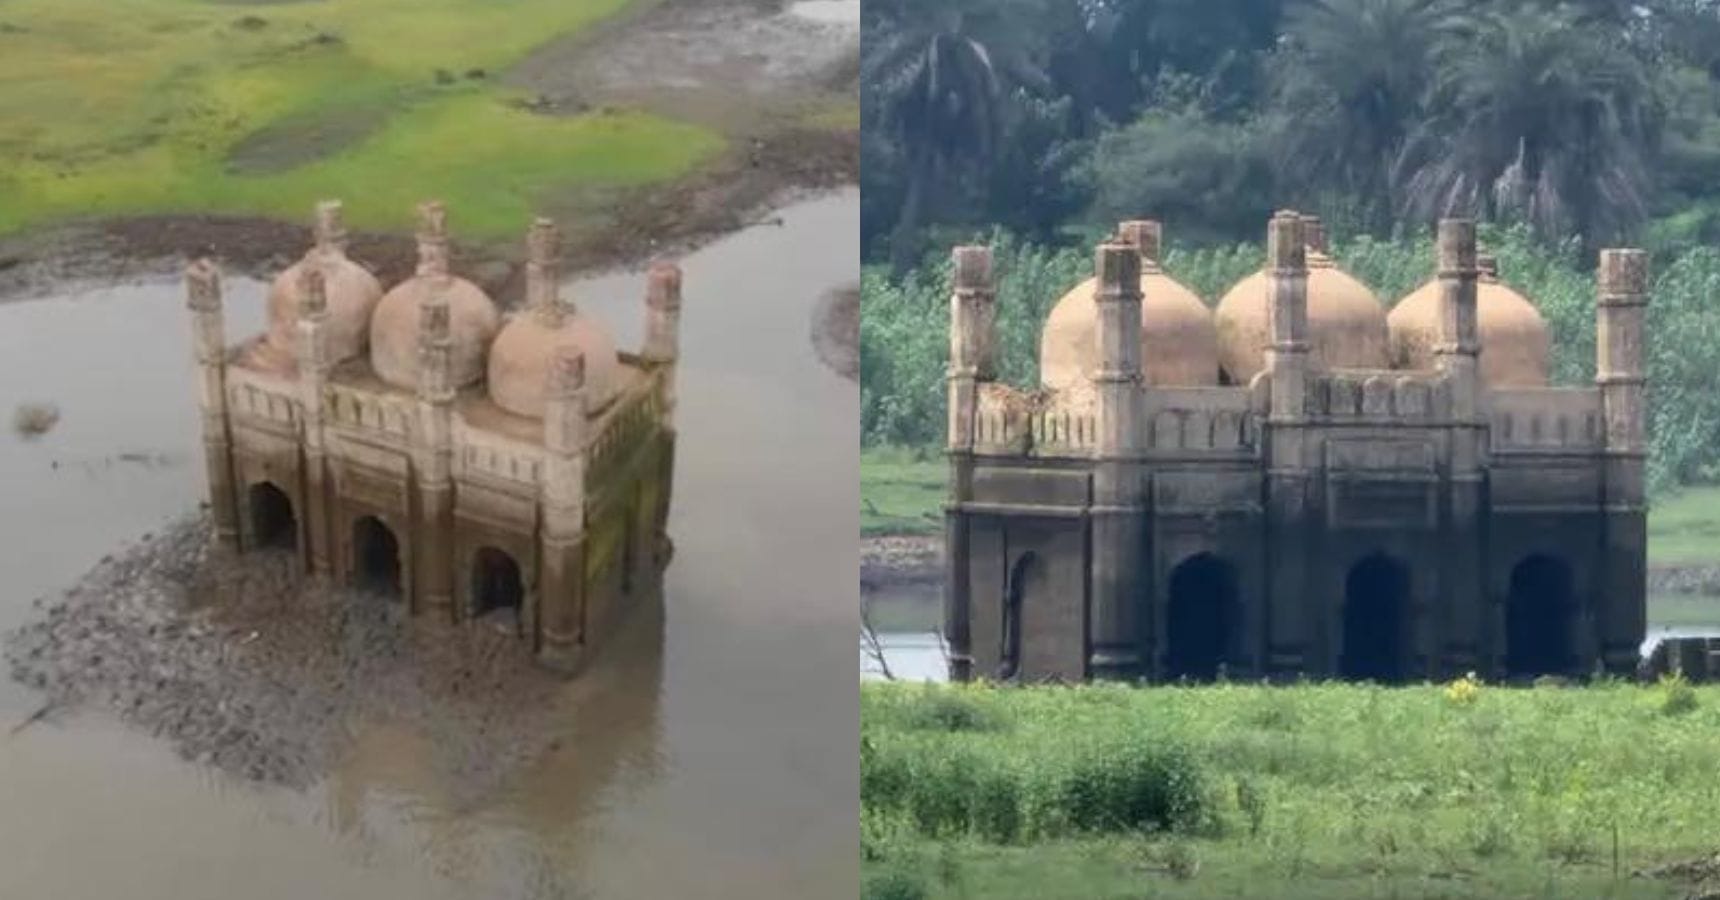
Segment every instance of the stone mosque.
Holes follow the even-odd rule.
[[[954,250],[948,440],[952,487],[946,509],[946,634],[952,679],[1034,680],[1336,677],[1395,682],[1477,673],[1496,679],[1634,672],[1645,630],[1644,382],[1645,253],[1635,249],[1602,250],[1598,272],[1596,376],[1591,386],[1548,385],[1549,330],[1531,301],[1512,289],[1492,259],[1478,253],[1473,221],[1441,221],[1432,280],[1391,307],[1332,261],[1315,218],[1281,211],[1268,224],[1266,267],[1237,284],[1211,308],[1159,268],[1160,224],[1130,221],[1096,251],[1096,275],[1057,300],[1041,333],[1041,388],[1024,391],[996,382],[995,291],[988,248]]]
[[[653,587],[669,552],[666,526],[673,462],[681,273],[668,262],[651,267],[644,305],[645,339],[637,352],[621,351],[603,328],[560,295],[558,227],[542,218],[529,228],[526,308],[506,317],[480,288],[450,271],[446,213],[438,202],[420,206],[417,274],[386,292],[368,269],[348,257],[339,202],[318,206],[314,247],[274,279],[268,294],[266,332],[230,348],[224,330],[219,272],[209,260],[194,262],[186,274],[201,387],[200,402],[213,522],[218,542],[231,549],[291,548],[309,575],[369,589],[404,603],[412,614],[455,623],[489,620],[518,634],[544,664],[571,671]]]

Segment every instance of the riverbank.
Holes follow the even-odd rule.
[[[161,0],[134,3],[121,23],[96,0],[9,4],[0,19],[0,119],[30,124],[0,140],[0,296],[35,296],[69,280],[117,280],[169,272],[191,254],[210,254],[248,275],[279,268],[309,240],[305,222],[316,199],[340,196],[356,233],[354,254],[391,282],[413,271],[411,218],[415,202],[433,196],[449,204],[458,267],[507,300],[520,291],[520,232],[533,213],[555,216],[566,228],[570,271],[596,271],[680,251],[761,220],[796,193],[856,183],[859,170],[855,92],[858,24],[797,16],[785,3],[592,0],[564,3],[534,0],[501,8],[451,2],[186,6]],[[718,72],[727,102],[687,105],[683,83]],[[631,73],[625,88],[587,76],[599,71]],[[664,57],[673,46],[699,49]]]
[[[1706,897],[1720,888],[1720,840],[1711,824],[1720,793],[1713,775],[1712,733],[1720,726],[1720,689],[1606,683],[1578,690],[1321,685],[1134,688],[1113,685],[1019,689],[862,684],[862,848],[868,897],[1108,898],[1270,896],[1288,898]]]

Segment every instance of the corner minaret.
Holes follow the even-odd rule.
[[[993,361],[995,301],[990,248],[966,245],[953,250],[954,287],[950,302],[950,360],[947,378],[948,400],[948,428],[947,451],[951,467],[950,492],[945,514],[946,538],[946,583],[944,637],[948,645],[950,678],[964,681],[972,675],[967,517],[962,507],[972,501],[975,427],[979,383],[994,379]]]
[[[312,574],[321,576],[331,572],[329,513],[326,503],[327,455],[323,415],[323,400],[333,362],[329,345],[329,315],[324,271],[317,266],[305,266],[300,273],[301,302],[297,327],[297,357],[300,416],[303,442],[306,486],[305,499],[306,506],[304,528],[308,551],[306,555]]]
[[[414,450],[419,498],[419,520],[417,527],[424,552],[412,555],[417,564],[416,589],[418,610],[445,619],[461,617],[453,608],[453,561],[452,406],[455,397],[452,368],[453,345],[446,283],[433,282],[421,302],[419,317],[417,407],[420,429]]]
[[[326,200],[317,203],[314,231],[315,249],[325,254],[336,254],[344,256],[347,248],[348,233],[344,224],[343,205],[340,200]]]
[[[540,217],[534,220],[528,233],[528,246],[526,298],[528,311],[547,328],[559,328],[572,306],[560,297],[560,231],[552,220]]]
[[[1604,466],[1605,575],[1598,617],[1601,657],[1609,673],[1628,674],[1632,669],[1647,626],[1642,598],[1646,581],[1645,410],[1644,322],[1647,304],[1648,266],[1646,253],[1638,249],[1606,249],[1601,252],[1597,283],[1597,375],[1605,427]]]
[[[665,367],[663,382],[663,415],[666,426],[671,427],[677,399],[676,386],[679,349],[679,325],[682,302],[682,270],[672,262],[658,261],[651,265],[647,274],[645,335],[640,355],[647,362]]]
[[[1135,247],[1140,257],[1140,265],[1143,272],[1159,271],[1162,251],[1162,224],[1155,220],[1132,220],[1118,223],[1118,239]]]
[[[547,379],[543,438],[545,448],[542,478],[539,601],[540,658],[554,666],[571,668],[577,665],[586,639],[586,599],[584,595],[585,511],[585,487],[588,420],[585,413],[585,359],[577,347],[563,345],[557,348]]]
[[[416,237],[419,260],[416,273],[419,277],[447,277],[449,273],[449,246],[446,209],[441,201],[427,201],[418,205],[419,226]]]
[[[1307,409],[1310,343],[1307,310],[1307,248],[1302,218],[1294,211],[1278,211],[1269,222],[1267,238],[1267,341],[1264,370],[1254,377],[1255,396],[1266,395],[1265,449],[1268,492],[1266,514],[1271,606],[1266,610],[1268,639],[1265,669],[1270,677],[1304,671],[1320,658],[1321,637],[1310,623],[1319,621],[1318,606],[1307,599],[1312,481]]]
[[[220,546],[230,549],[239,549],[238,510],[231,456],[232,444],[229,428],[225,380],[226,344],[220,274],[215,264],[207,259],[198,259],[185,269],[188,308],[192,311],[194,352],[198,367],[200,386],[199,400],[211,510],[215,536]]]
[[[1135,674],[1141,669],[1136,611],[1138,559],[1141,554],[1141,501],[1136,464],[1141,450],[1140,405],[1142,380],[1140,246],[1119,239],[1100,245],[1095,258],[1097,325],[1096,367],[1091,377],[1096,398],[1097,445],[1093,471],[1092,536],[1092,604],[1089,617],[1087,672],[1063,673],[1068,677],[1117,677]]]
[[[1473,219],[1441,219],[1437,229],[1437,276],[1440,290],[1435,342],[1432,348],[1435,367],[1445,378],[1452,428],[1446,501],[1440,530],[1446,577],[1454,584],[1483,584],[1483,561],[1475,524],[1482,515],[1487,434],[1481,410],[1478,366],[1480,349],[1477,310],[1478,257]],[[1476,640],[1482,625],[1472,604],[1448,604],[1441,626],[1448,637],[1444,654],[1431,647],[1411,648],[1411,652],[1446,658],[1446,671],[1414,673],[1439,678],[1453,677],[1480,667],[1483,650]],[[1504,623],[1500,620],[1488,630],[1504,634]]]

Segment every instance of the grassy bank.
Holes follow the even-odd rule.
[[[947,491],[947,464],[940,452],[887,447],[862,449],[861,457],[862,535],[937,533],[941,528],[941,507]],[[1654,498],[1649,515],[1649,560],[1651,565],[1720,564],[1720,485],[1671,490]]]
[[[1142,689],[1114,686],[1014,689],[867,684],[862,685],[862,846],[868,897],[1103,898],[1172,897],[1677,897],[1689,887],[1630,873],[1720,851],[1713,736],[1720,727],[1720,687],[1602,685],[1584,689],[1396,688],[1327,684],[1280,688],[1235,685]]]
[[[355,227],[393,230],[408,225],[414,201],[433,193],[449,203],[459,232],[467,237],[511,236],[529,216],[532,199],[547,191],[634,186],[671,179],[716,156],[726,145],[722,135],[638,112],[612,111],[554,118],[527,111],[495,78],[548,38],[580,31],[620,11],[629,0],[517,0],[489,4],[449,0],[369,0],[341,3],[192,3],[176,0],[14,0],[0,9],[0,199],[0,234],[66,219],[167,212],[251,214],[299,220],[320,196],[342,196]]]

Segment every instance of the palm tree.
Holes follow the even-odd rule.
[[[1005,111],[1006,85],[1038,84],[1035,41],[1039,0],[885,0],[864,5],[868,21],[861,83],[882,123],[897,139],[906,169],[903,201],[891,239],[891,260],[899,271],[914,263],[919,229],[934,194],[950,179],[984,165],[994,153]]]
[[[1657,86],[1644,65],[1619,43],[1617,33],[1588,20],[1572,20],[1564,10],[1523,3],[1509,9],[1477,12],[1467,27],[1441,41],[1439,71],[1430,103],[1433,112],[1404,148],[1394,173],[1406,212],[1421,220],[1454,213],[1521,218],[1545,234],[1580,233],[1590,244],[1626,231],[1644,218],[1652,182],[1646,161],[1653,152],[1660,117]]]
[[[1432,80],[1435,47],[1456,21],[1451,4],[1442,0],[1315,0],[1294,7],[1288,12],[1284,43],[1273,64],[1275,120],[1281,172],[1284,182],[1327,185],[1363,200],[1375,219],[1390,215],[1389,180],[1390,169],[1423,112],[1422,102]]]

